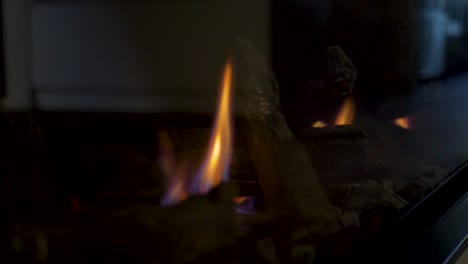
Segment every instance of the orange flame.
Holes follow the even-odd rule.
[[[394,124],[402,128],[407,129],[411,129],[411,118],[409,117],[402,117],[394,120]]]
[[[231,110],[232,64],[231,66],[230,60],[226,65],[223,78],[221,95],[218,106],[216,119],[210,140],[210,144],[206,158],[198,174],[198,176],[192,191],[201,193],[203,194],[208,192],[213,187],[219,184],[227,179],[232,147]]]
[[[328,125],[324,122],[320,120],[318,121],[317,121],[311,126],[314,128],[322,128],[327,126]]]
[[[228,180],[228,173],[231,155],[233,135],[231,127],[231,106],[232,66],[229,60],[225,67],[220,98],[218,104],[215,122],[210,139],[209,147],[205,158],[199,170],[194,176],[189,176],[187,163],[183,166],[176,167],[175,162],[173,149],[168,138],[165,134],[160,134],[160,148],[163,152],[160,161],[163,171],[168,177],[168,183],[166,192],[161,201],[161,205],[172,205],[185,199],[190,195],[205,194],[223,181]]]
[[[187,162],[176,166],[175,152],[174,147],[168,135],[164,130],[159,133],[159,148],[160,154],[159,159],[159,163],[163,172],[166,177],[167,183],[167,190],[164,196],[161,200],[161,205],[168,205],[185,199],[188,197],[187,186],[187,180],[184,178],[188,171]]]
[[[249,198],[252,198],[248,196],[240,196],[238,197],[234,197],[234,202],[237,206],[238,205],[242,204],[249,200]]]
[[[353,123],[356,110],[355,102],[352,96],[350,96],[345,99],[337,116],[335,121],[335,125],[349,125]]]

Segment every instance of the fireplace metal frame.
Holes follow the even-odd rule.
[[[352,259],[362,263],[452,263],[459,253],[465,249],[468,235],[468,191],[468,161],[447,176],[447,179],[421,201],[402,213],[401,217],[391,225],[373,245],[362,248],[353,253]]]

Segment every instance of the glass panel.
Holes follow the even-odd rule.
[[[451,172],[468,160],[468,109],[467,2],[460,0],[343,0],[135,1],[36,1],[24,1],[30,19],[30,73],[18,73],[32,76],[33,104],[30,112],[1,112],[0,207],[7,217],[1,220],[0,262],[87,263],[91,262],[114,263],[324,263],[340,262],[380,237],[399,218],[452,176]]]

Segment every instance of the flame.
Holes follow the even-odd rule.
[[[409,117],[401,117],[394,120],[394,124],[402,128],[407,129],[411,129],[411,118]]]
[[[236,212],[240,214],[249,215],[254,215],[256,214],[255,201],[255,197],[251,196],[239,196],[241,197],[236,197],[234,198],[234,202],[236,206]]]
[[[353,123],[355,117],[356,107],[354,99],[351,95],[344,100],[344,101],[337,115],[335,120],[334,125],[349,125]],[[313,128],[323,128],[328,126],[328,124],[321,120],[317,121],[310,126]]]
[[[323,128],[327,126],[328,125],[324,122],[320,120],[318,121],[317,121],[311,126],[314,128]]]
[[[242,204],[249,200],[249,198],[252,198],[248,196],[240,196],[238,197],[234,197],[234,202],[237,206],[238,205]]]
[[[160,131],[158,137],[159,141],[159,151],[161,155],[159,155],[159,163],[161,166],[164,175],[174,175],[176,167],[175,154],[174,146],[173,145],[167,132],[165,131]]]
[[[187,186],[187,180],[184,178],[188,171],[188,164],[184,163],[178,166],[176,165],[175,152],[174,147],[166,131],[161,131],[159,134],[159,149],[160,153],[159,158],[159,163],[163,172],[166,177],[167,185],[167,190],[164,196],[161,200],[161,205],[169,205],[182,200],[186,199],[188,197]]]
[[[232,73],[232,65],[229,60],[225,67],[222,84],[220,98],[218,104],[216,117],[210,140],[209,147],[205,158],[201,166],[195,175],[190,175],[189,171],[189,167],[187,163],[177,167],[175,163],[175,158],[174,151],[169,138],[166,134],[162,133],[159,137],[161,154],[160,162],[163,172],[167,177],[167,189],[165,194],[161,200],[161,205],[169,205],[177,203],[185,199],[190,195],[205,194],[223,181],[227,181],[231,155],[233,135],[231,127],[231,107]]]
[[[335,125],[349,125],[353,123],[356,110],[355,102],[352,96],[350,96],[345,99],[337,116],[335,121]]]
[[[186,199],[189,195],[186,189],[187,184],[185,179],[181,173],[179,173],[175,176],[172,176],[171,179],[168,184],[168,190],[165,194],[160,203],[165,206],[168,205],[174,204],[181,201]]]
[[[210,140],[210,144],[207,155],[201,168],[197,175],[197,179],[192,189],[193,192],[206,193],[213,187],[228,179],[228,172],[232,148],[231,110],[232,70],[232,66],[230,60],[226,65],[224,72],[222,86],[221,94],[218,106],[216,119]]]

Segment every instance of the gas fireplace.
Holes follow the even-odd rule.
[[[434,1],[332,1],[261,0],[221,1],[120,1],[2,0],[4,68],[0,117],[2,154],[0,158],[0,208],[4,215],[0,222],[0,262],[5,263],[187,263],[458,263],[466,247],[468,210],[467,199],[468,121],[464,116],[468,94],[468,59],[466,55],[465,2],[456,0]]]

